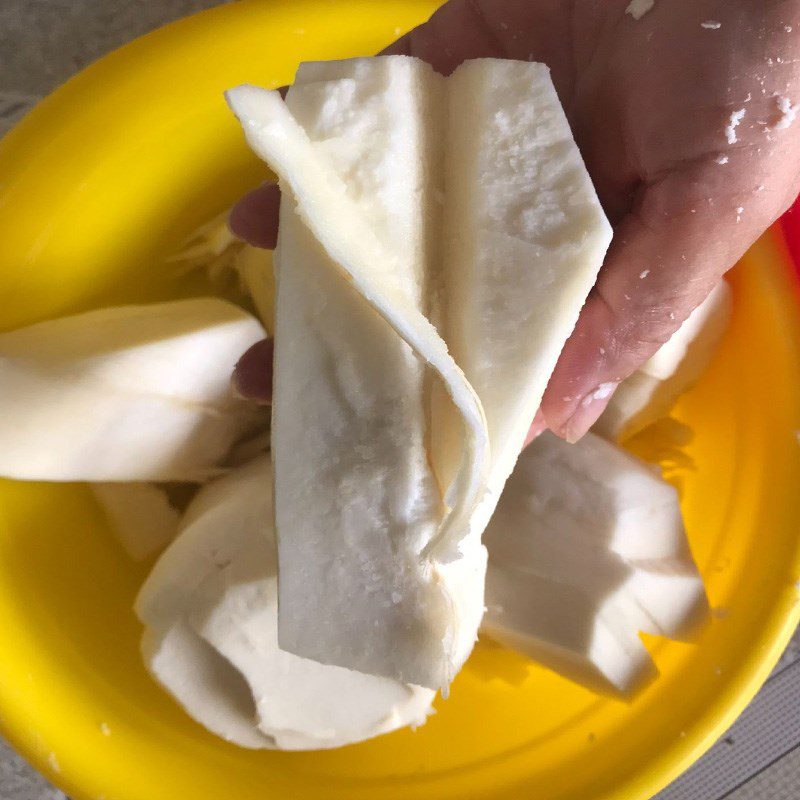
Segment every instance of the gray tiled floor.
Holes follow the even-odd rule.
[[[168,21],[219,3],[218,0],[0,0],[0,136],[36,102],[72,74],[108,51]],[[675,786],[671,795],[687,800],[776,800],[796,800],[800,795],[800,748],[771,764],[768,748],[758,755],[765,763],[755,763],[760,773],[740,787],[712,796],[688,796]],[[0,741],[0,800],[63,800],[63,795],[49,785]],[[748,717],[741,720],[743,740],[757,731],[760,740],[771,735],[778,741],[786,729],[770,717],[773,698],[766,692],[756,700]],[[800,666],[800,638],[798,634],[784,659],[782,666]],[[713,771],[723,762],[712,752],[692,772]],[[785,713],[800,715],[799,698],[794,694]],[[784,752],[776,742],[776,756]],[[736,747],[728,740],[720,745]]]
[[[29,766],[6,745],[0,740],[0,799],[5,800],[63,800],[63,795],[48,784],[46,780],[33,771]]]
[[[799,797],[798,776],[800,776],[800,750],[794,750],[773,766],[756,776],[746,785],[730,793],[726,800],[780,800]]]

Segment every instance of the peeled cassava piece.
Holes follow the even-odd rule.
[[[260,320],[269,334],[274,333],[274,309],[275,295],[274,276],[271,252],[262,248],[258,248],[245,244],[236,255],[234,265],[241,286],[251,300]]]
[[[276,262],[278,281],[272,430],[280,575],[280,646],[301,656],[433,688],[446,687],[470,653],[482,615],[486,554],[479,537],[522,442],[556,358],[594,280],[611,235],[544,66],[491,60],[468,63],[446,81],[417,59],[388,57],[302,65],[284,103],[277,93],[246,86],[227,94],[253,149],[279,174],[283,195]],[[526,398],[512,401],[491,387],[508,379]],[[521,174],[537,185],[523,192]],[[530,306],[519,300],[533,291]]]
[[[450,351],[481,400],[486,416],[491,446],[491,461],[488,479],[489,500],[478,526],[483,528],[513,468],[556,361],[577,320],[581,306],[595,280],[611,238],[610,230],[572,136],[545,65],[515,61],[477,60],[464,63],[448,81],[449,117],[446,158],[445,233],[443,328]]]
[[[115,537],[129,556],[138,561],[146,559],[165,547],[176,535],[179,519],[179,512],[171,505],[166,491],[155,484],[135,483],[98,483],[91,486],[91,490],[101,507]]]
[[[204,487],[186,510],[178,538],[161,557],[137,598],[136,611],[146,627],[143,646],[146,663],[154,676],[196,720],[222,737],[246,747],[297,750],[329,748],[367,739],[405,726],[424,724],[435,692],[305,659],[280,650],[277,639],[277,567],[272,519],[271,468],[265,456]]]
[[[275,291],[271,251],[250,245],[240,240],[232,233],[228,224],[229,210],[194,231],[180,250],[168,259],[176,276],[202,271],[216,287],[229,294],[232,282],[238,290],[233,293],[247,305],[251,305],[268,333],[274,333],[274,311]]]
[[[342,236],[343,262],[350,244],[372,249],[350,270],[363,278],[359,286],[347,281],[294,209],[291,188],[284,183],[277,265],[276,337],[272,432],[280,570],[280,640],[282,648],[313,659],[422,684],[441,685],[455,657],[450,641],[453,599],[418,555],[440,525],[442,502],[428,463],[425,441],[425,363],[363,297],[380,296],[382,314],[411,328],[417,351],[431,338],[452,380],[473,410],[473,430],[486,439],[478,403],[422,310],[427,266],[424,232],[428,176],[421,161],[424,115],[414,85],[438,79],[427,67],[413,61],[366,61],[317,67],[358,71],[358,77],[303,84],[308,68],[301,69],[287,99],[294,118],[277,95],[249,88],[233,94],[234,106],[241,115],[243,101],[259,115],[267,104],[264,125],[276,131],[275,150],[288,159],[285,138],[297,142],[299,164],[317,163],[304,180],[305,193],[312,196],[325,176],[338,194],[332,199],[307,202],[331,236]],[[283,168],[294,177],[294,161]],[[332,202],[338,216],[328,219]],[[250,137],[263,129],[249,126]],[[315,147],[307,137],[323,142]]]
[[[523,452],[484,536],[491,557],[487,577],[484,631],[497,640],[592,688],[629,695],[655,674],[655,668],[638,634],[642,632],[678,639],[686,638],[707,612],[706,596],[686,540],[676,491],[646,465],[605,440],[590,433],[573,446],[546,432]]]
[[[265,335],[262,327],[253,317],[232,304],[211,297],[147,305],[110,308],[39,323],[0,336],[0,475],[10,478],[53,481],[200,481],[211,475],[234,443],[258,421],[250,405],[234,398],[230,389],[231,368],[244,351]]]
[[[621,440],[631,437],[668,413],[679,396],[699,377],[710,361],[717,346],[729,323],[732,305],[731,289],[725,281],[721,280],[702,303],[697,307],[667,342],[636,372],[618,386],[603,414],[594,426],[594,431],[607,438]]]

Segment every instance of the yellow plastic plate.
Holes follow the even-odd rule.
[[[242,751],[212,737],[185,716],[146,675],[137,653],[140,629],[130,608],[148,566],[131,564],[105,529],[85,487],[0,483],[0,725],[4,736],[76,800],[270,800],[274,798],[385,800],[503,798],[639,800],[650,796],[698,757],[737,715],[763,682],[799,619],[800,532],[800,337],[796,280],[780,232],[767,233],[733,274],[736,302],[732,327],[710,370],[673,414],[695,432],[690,443],[677,452],[659,429],[636,447],[661,459],[681,491],[691,541],[717,612],[695,645],[650,641],[662,677],[631,705],[602,699],[488,642],[482,642],[427,726],[332,752],[296,754]],[[193,17],[138,40],[86,70],[43,103],[0,146],[0,325],[6,329],[81,309],[204,291],[200,284],[174,282],[162,262],[186,235],[264,177],[222,99],[222,89],[246,81],[274,87],[289,81],[299,60],[337,58],[373,52],[427,16],[436,5],[426,0],[272,1],[234,3]]]

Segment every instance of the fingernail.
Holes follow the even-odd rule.
[[[235,366],[231,382],[234,395],[240,399],[248,400],[263,405],[270,405],[272,398],[273,364],[274,344],[272,339],[267,338],[258,342],[247,350],[239,360]]]
[[[605,382],[596,387],[593,391],[584,396],[573,413],[559,430],[559,435],[572,445],[580,440],[590,429],[605,409],[619,382]]]

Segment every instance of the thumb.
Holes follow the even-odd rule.
[[[619,223],[597,283],[588,298],[573,333],[564,348],[543,398],[542,411],[549,427],[565,439],[576,442],[593,425],[606,406],[617,385],[650,357],[676,330],[728,270],[783,209],[787,201],[786,191],[771,192],[762,186],[749,186],[744,182],[732,189],[721,184],[730,173],[715,171],[713,163],[674,172],[643,189],[629,213]]]

